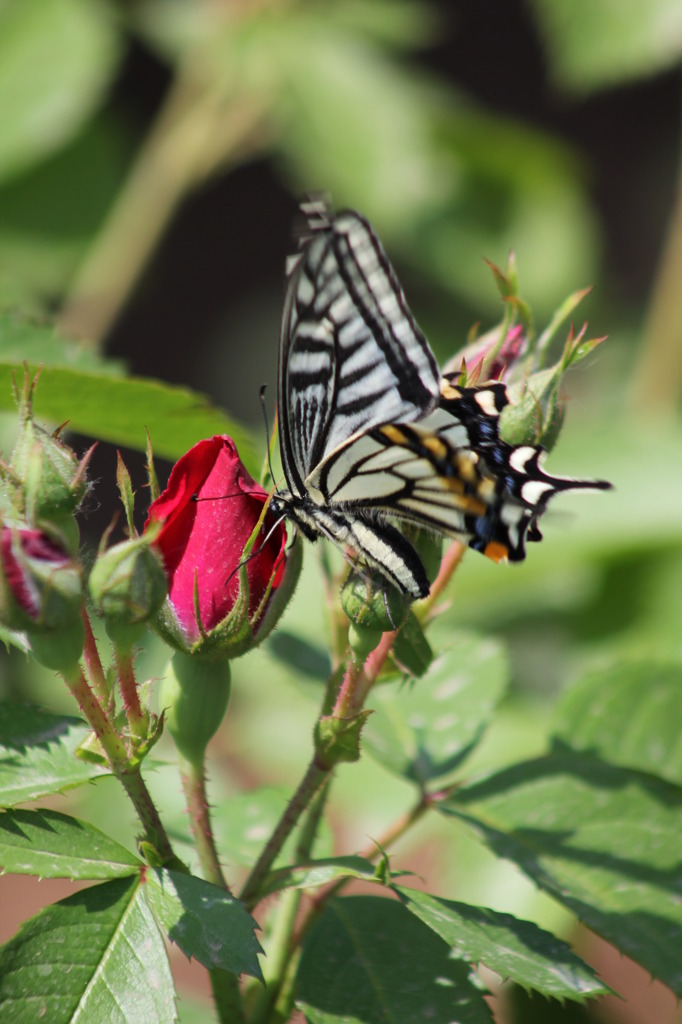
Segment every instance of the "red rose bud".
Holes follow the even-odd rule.
[[[49,667],[59,669],[73,665],[79,658],[83,644],[83,629],[81,619],[82,593],[80,568],[61,547],[41,531],[24,525],[12,525],[5,523],[0,529],[0,621],[10,629],[26,631],[37,659]]]
[[[443,373],[460,371],[464,363],[467,370],[467,381],[473,384],[499,380],[506,381],[512,376],[517,363],[526,354],[528,347],[528,341],[521,323],[509,328],[503,343],[499,345],[499,328],[495,328],[466,346],[450,359],[443,369]]]
[[[168,583],[168,600],[157,621],[160,631],[180,650],[232,657],[245,652],[275,624],[269,610],[273,605],[283,610],[280,591],[290,596],[299,559],[286,554],[286,530],[268,513],[250,551],[244,552],[263,512],[268,494],[250,477],[240,460],[234,443],[228,436],[218,436],[199,442],[173,466],[166,490],[151,504],[145,529],[155,522],[161,527],[152,542],[162,555]]]

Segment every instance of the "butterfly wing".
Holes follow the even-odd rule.
[[[278,398],[281,455],[287,483],[292,494],[301,497],[306,494],[306,480],[315,467],[351,437],[381,424],[406,422],[423,417],[436,408],[439,398],[439,372],[435,358],[409,309],[397,278],[380,242],[365,219],[351,210],[333,217],[321,202],[302,204],[308,227],[301,239],[301,250],[290,262],[280,340]]]
[[[509,401],[503,384],[461,390],[444,378],[441,407],[418,423],[386,424],[366,432],[333,451],[306,479],[306,489],[315,502],[330,508],[378,510],[459,539],[496,561],[522,561],[525,557],[525,541],[542,539],[536,522],[556,492],[574,489],[608,488],[607,483],[554,476],[545,472],[540,465],[541,448],[532,445],[512,446],[498,439],[498,414]]]

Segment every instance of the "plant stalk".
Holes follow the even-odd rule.
[[[190,819],[190,826],[204,878],[230,893],[218,856],[211,825],[204,764],[198,764],[179,754],[179,764],[182,784]]]

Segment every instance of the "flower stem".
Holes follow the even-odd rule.
[[[249,876],[240,895],[241,899],[250,910],[258,901],[260,888],[284,843],[296,825],[301,815],[313,799],[329,775],[329,770],[319,767],[315,758],[313,757],[297,789]]]
[[[209,971],[210,980],[214,1003],[220,1024],[246,1024],[238,977],[231,973],[219,968],[215,968]]]
[[[124,744],[88,683],[80,666],[76,666],[72,672],[64,672],[63,676],[67,686],[96,736],[103,749],[110,766],[116,775],[120,775],[125,771],[128,764],[128,759]]]
[[[387,631],[382,634],[381,639],[374,650],[370,652],[363,664],[357,663],[353,658],[349,659],[345,675],[332,712],[333,716],[337,718],[349,718],[359,713],[363,707],[370,690],[377,678],[391,650],[397,635],[397,631]]]
[[[682,392],[682,291],[679,286],[682,275],[682,174],[680,172],[675,200],[670,218],[667,238],[659,263],[643,333],[643,341],[639,361],[633,377],[633,404],[638,408],[658,413],[674,413]]]
[[[420,603],[418,611],[420,620],[428,619],[435,603],[442,593],[461,562],[466,551],[466,546],[458,541],[453,541],[444,553],[438,574],[431,586],[429,595]]]
[[[179,762],[182,784],[190,818],[190,826],[201,866],[205,879],[229,892],[229,887],[225,879],[218,857],[211,825],[206,787],[206,780],[204,764],[195,762],[179,754]]]
[[[138,817],[143,826],[146,840],[154,850],[163,864],[170,865],[178,869],[186,870],[184,866],[174,853],[169,839],[140,771],[140,766],[136,765],[130,770],[117,775],[134,807]]]
[[[118,679],[130,732],[132,738],[141,740],[146,737],[148,724],[141,707],[134,671],[132,647],[123,647],[117,644],[115,648],[115,654]]]
[[[264,103],[242,98],[238,100],[217,95],[204,80],[200,70],[189,59],[177,76],[123,188],[119,195],[62,311],[60,325],[63,330],[95,344],[105,337],[121,310],[169,221],[185,196],[220,165],[229,161],[235,164],[264,146]]]
[[[89,677],[98,700],[104,708],[109,704],[110,694],[96,641],[87,611],[83,607],[83,621],[85,630],[84,657]]]

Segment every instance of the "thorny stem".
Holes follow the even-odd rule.
[[[206,787],[205,769],[203,763],[196,763],[179,755],[180,774],[190,819],[190,826],[201,866],[205,879],[229,892],[229,887],[225,879],[218,857],[211,825]]]
[[[62,673],[67,685],[100,743],[113,773],[120,781],[133,805],[145,832],[145,837],[158,853],[163,862],[177,861],[157,811],[140,773],[139,765],[130,765],[124,744],[90,687],[81,668],[77,667],[70,673]]]
[[[272,1009],[276,1006],[276,1020],[288,1020],[293,1006],[292,975],[292,959],[296,959],[298,950],[292,939],[303,894],[301,890],[289,889],[282,895],[270,941],[264,966],[266,986],[259,989],[249,1017],[250,1024],[260,1024],[269,1020]],[[311,805],[302,826],[295,853],[296,862],[307,861],[311,856],[329,789],[328,783],[318,792]]]
[[[118,680],[132,739],[142,739],[146,737],[148,724],[141,707],[134,671],[132,647],[125,648],[117,644],[115,648],[115,654]]]
[[[258,901],[260,888],[288,836],[296,825],[301,815],[329,776],[329,769],[320,768],[314,756],[297,789],[249,876],[240,895],[240,899],[244,902],[248,909],[252,909]]]
[[[351,718],[362,710],[370,690],[377,678],[391,650],[397,635],[397,631],[389,631],[383,633],[378,645],[368,656],[363,664],[356,662],[351,658],[348,663],[346,671],[332,714],[337,718]]]
[[[68,687],[102,747],[109,763],[115,774],[119,776],[125,772],[128,764],[127,752],[122,741],[93,691],[90,687],[80,666],[76,666],[72,672],[64,672],[63,676]]]
[[[85,631],[85,641],[83,654],[89,677],[99,703],[104,707],[108,705],[111,697],[96,641],[87,612],[84,607],[82,615]]]

